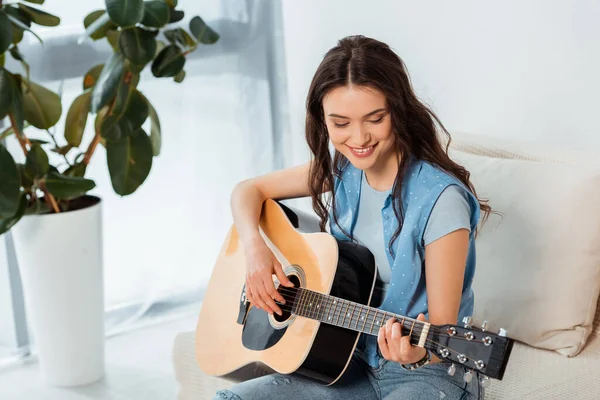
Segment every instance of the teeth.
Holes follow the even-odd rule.
[[[372,145],[371,147],[364,149],[353,149],[356,153],[360,154],[364,154],[370,151],[373,147]]]

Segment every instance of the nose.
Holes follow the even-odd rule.
[[[367,131],[365,127],[361,126],[358,127],[358,128],[354,130],[353,135],[353,142],[360,146],[362,146],[367,145],[370,141],[370,135]]]

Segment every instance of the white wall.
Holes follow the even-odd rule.
[[[351,34],[362,34],[388,43],[405,61],[418,96],[431,106],[448,130],[512,139],[524,139],[528,141],[551,141],[556,145],[577,148],[600,146],[597,116],[600,106],[600,2],[592,0],[526,0],[510,0],[487,2],[460,0],[447,1],[433,0],[425,2],[389,0],[305,0],[283,2],[284,31],[291,113],[291,149],[293,156],[287,165],[305,162],[309,153],[303,137],[304,104],[311,79],[325,52],[336,44],[338,39]]]

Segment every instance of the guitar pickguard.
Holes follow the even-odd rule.
[[[280,329],[276,329],[269,323],[269,313],[255,307],[252,307],[248,313],[246,319],[242,332],[242,344],[247,348],[251,350],[263,350],[274,346],[284,335],[288,327],[284,327]]]

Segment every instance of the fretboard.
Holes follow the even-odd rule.
[[[390,319],[394,318],[397,322],[401,323],[403,335],[410,335],[412,343],[423,346],[428,337],[430,324],[400,315],[391,313],[357,303],[305,289],[299,288],[296,293],[292,307],[292,313],[301,316],[329,324],[357,331],[371,335],[377,336],[381,327]]]

